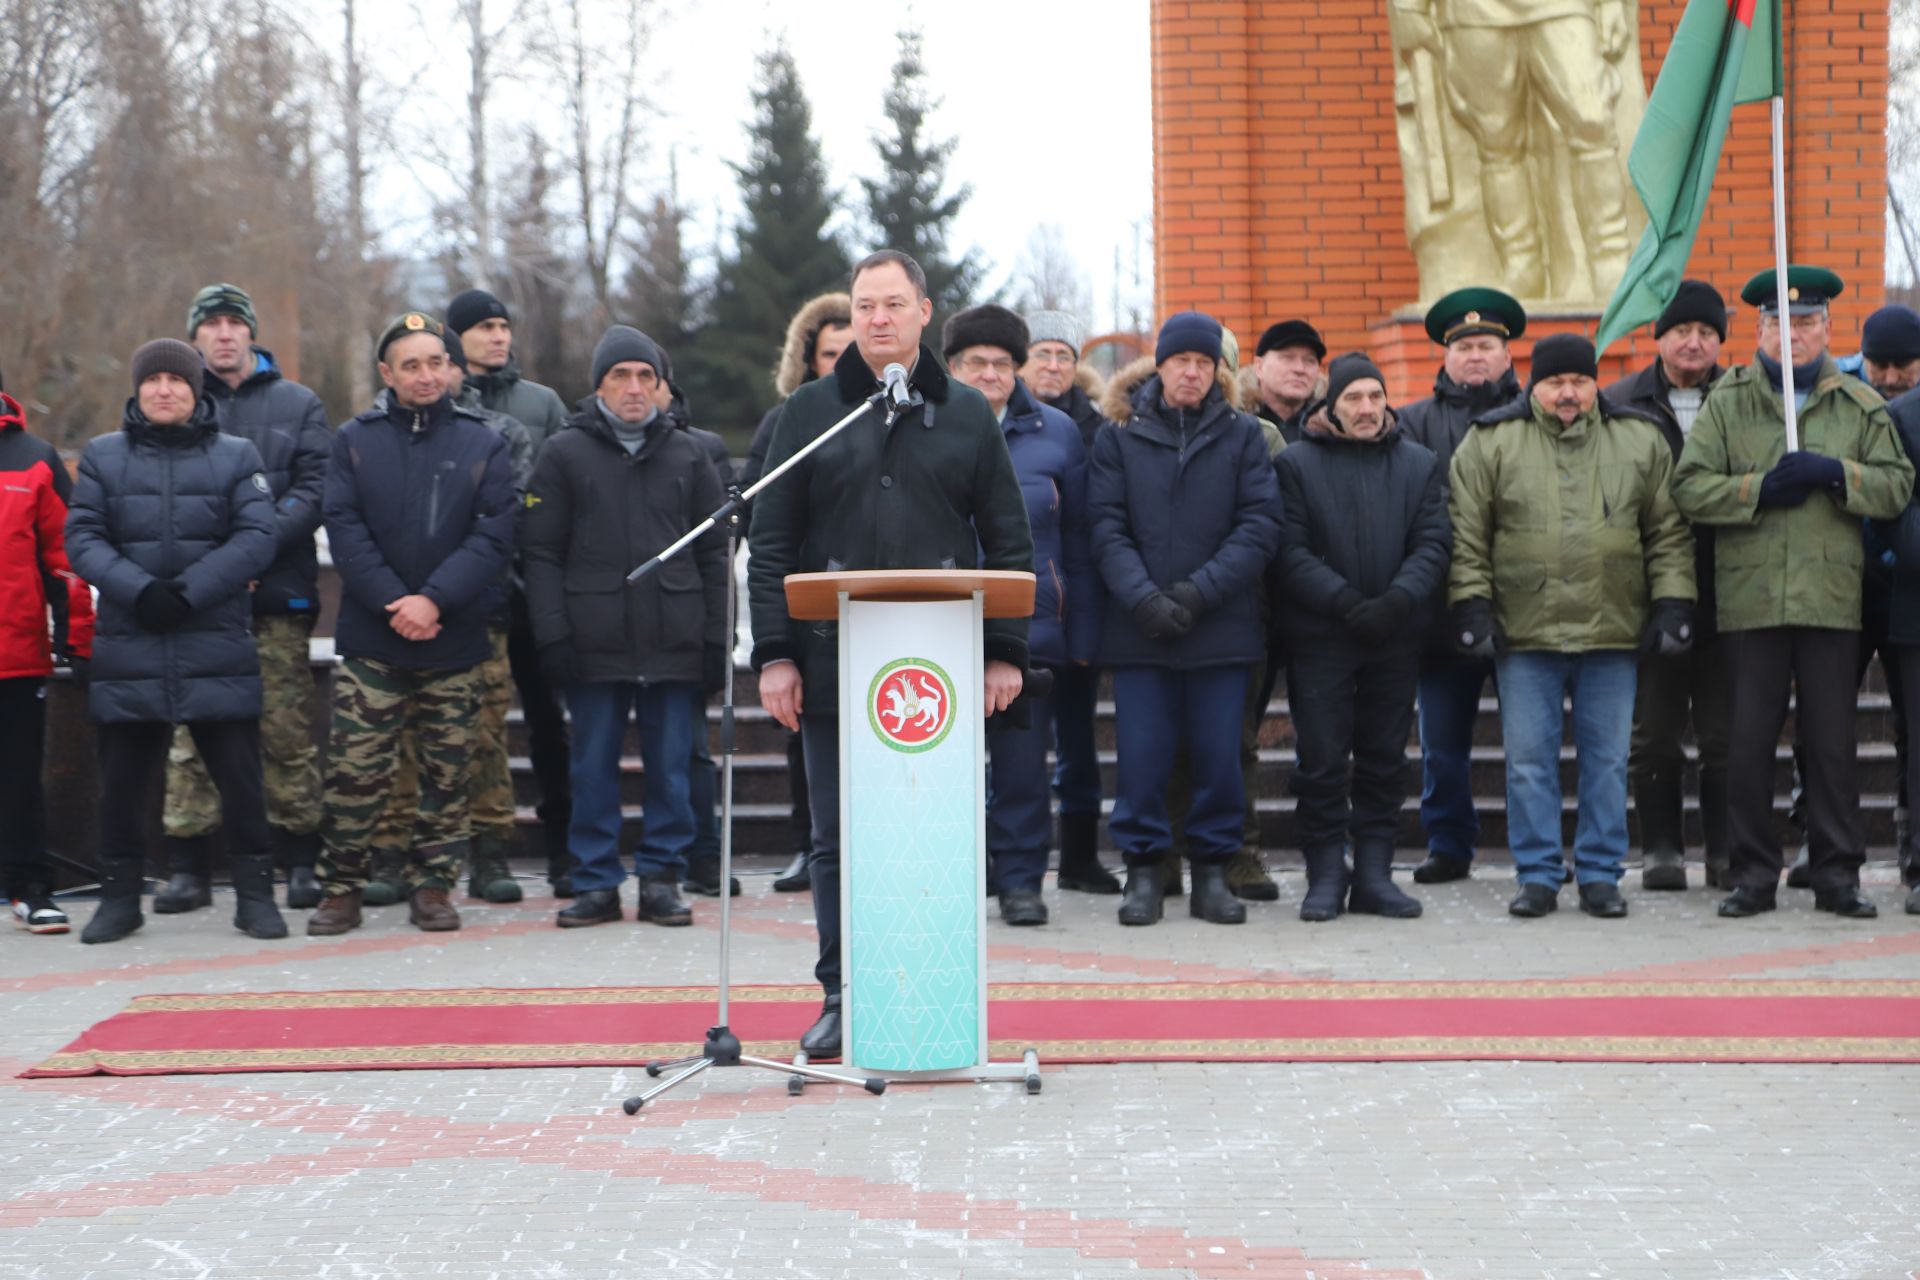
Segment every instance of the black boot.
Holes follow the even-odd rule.
[[[1308,922],[1329,922],[1341,914],[1350,884],[1344,846],[1330,845],[1303,850],[1308,888],[1299,909],[1299,919]]]
[[[273,890],[273,858],[268,854],[234,857],[231,861],[231,872],[236,898],[236,909],[233,923],[236,928],[252,937],[271,940],[288,937],[288,929],[274,903]]]
[[[692,923],[691,907],[680,896],[674,878],[669,876],[642,880],[636,919],[666,926],[686,926]]]
[[[704,896],[719,897],[719,855],[715,853],[689,855],[686,860],[687,870],[681,881],[682,886],[689,892]],[[729,876],[729,896],[740,896],[741,886],[737,877]]]
[[[1414,870],[1413,879],[1416,883],[1429,884],[1445,883],[1468,878],[1471,871],[1471,861],[1430,849],[1427,856]]]
[[[569,899],[576,896],[571,877],[576,864],[568,845],[568,831],[571,815],[555,814],[541,816],[542,841],[546,854],[548,869],[547,876],[554,898]]]
[[[318,833],[298,835],[273,826],[270,830],[273,843],[275,860],[286,872],[286,905],[291,909],[310,909],[320,905],[322,891],[314,872],[320,845]]]
[[[1234,895],[1227,881],[1226,864],[1223,859],[1215,861],[1194,861],[1192,869],[1192,884],[1189,900],[1190,915],[1214,924],[1240,924],[1246,921],[1246,905]]]
[[[1162,864],[1157,860],[1128,866],[1122,901],[1118,909],[1118,920],[1123,925],[1151,925],[1159,922],[1163,913]]]
[[[1643,864],[1641,883],[1643,889],[1655,891],[1684,890],[1687,886],[1682,820],[1682,794],[1679,776],[1660,773],[1642,779],[1634,788],[1634,803],[1639,822]]]
[[[154,894],[153,909],[156,914],[183,913],[211,906],[210,879],[210,836],[201,835],[189,837],[163,837],[163,846],[170,877],[166,885]]]
[[[1787,887],[1797,889],[1809,889],[1813,888],[1810,860],[1810,845],[1803,842],[1799,848],[1796,857],[1787,870],[1785,881]]]
[[[1726,778],[1723,772],[1711,773],[1703,769],[1700,776],[1700,811],[1703,834],[1706,885],[1716,889],[1731,889],[1731,881]]]
[[[1117,877],[1100,863],[1098,856],[1099,814],[1063,814],[1059,818],[1060,850],[1057,880],[1059,888],[1101,895],[1119,894],[1122,887]]]
[[[809,891],[811,887],[811,880],[808,868],[808,853],[804,851],[794,853],[792,860],[773,883],[773,890],[778,893],[788,893]]]
[[[1170,897],[1184,896],[1185,891],[1182,868],[1182,859],[1178,854],[1170,852],[1162,856],[1159,864],[1163,896]]]
[[[800,1049],[811,1059],[838,1057],[841,1051],[842,1027],[842,996],[839,991],[824,996],[821,1015],[800,1040]]]
[[[82,932],[81,941],[87,944],[108,943],[120,940],[142,927],[144,919],[141,909],[141,896],[143,885],[142,865],[137,859],[108,862],[102,869],[101,899],[95,913]]]
[[[1347,909],[1354,914],[1371,914],[1390,918],[1405,919],[1420,917],[1423,909],[1419,901],[1397,888],[1391,878],[1393,846],[1387,843],[1356,844],[1353,857],[1354,866]]]

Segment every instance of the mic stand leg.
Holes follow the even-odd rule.
[[[730,1028],[730,892],[735,744],[735,672],[731,648],[736,629],[737,597],[733,577],[740,523],[741,492],[733,485],[725,512],[727,589],[725,595],[725,637],[729,647],[723,682],[721,737],[720,913],[717,1017],[699,1054],[679,1059],[652,1062],[645,1067],[649,1076],[667,1078],[621,1104],[627,1116],[636,1115],[647,1102],[715,1067],[752,1066],[819,1081],[860,1087],[875,1095],[884,1093],[887,1081],[878,1077],[862,1077],[780,1062],[742,1053],[740,1042]]]

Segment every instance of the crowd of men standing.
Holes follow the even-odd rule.
[[[894,427],[844,432],[754,501],[747,587],[762,704],[788,731],[796,856],[775,887],[814,891],[825,1007],[805,1047],[838,1047],[838,733],[833,629],[789,618],[781,581],[793,571],[981,565],[1036,573],[1033,617],[986,624],[989,888],[1007,925],[1044,924],[1043,879],[1057,843],[1060,888],[1118,895],[1122,924],[1153,925],[1177,893],[1197,919],[1232,925],[1279,892],[1261,863],[1252,783],[1260,722],[1284,679],[1294,728],[1304,920],[1422,912],[1391,878],[1414,718],[1423,750],[1424,885],[1469,875],[1478,835],[1470,778],[1473,725],[1489,681],[1499,696],[1517,916],[1547,915],[1569,881],[1589,915],[1621,917],[1631,787],[1649,890],[1686,888],[1681,796],[1689,729],[1698,743],[1705,874],[1730,918],[1772,909],[1784,860],[1773,816],[1773,748],[1794,698],[1804,883],[1824,911],[1867,918],[1852,715],[1868,656],[1879,651],[1903,731],[1920,683],[1920,510],[1910,503],[1920,426],[1920,316],[1896,306],[1874,313],[1855,362],[1831,356],[1832,273],[1794,266],[1785,317],[1768,271],[1741,292],[1757,314],[1754,361],[1724,368],[1729,308],[1709,283],[1685,281],[1655,326],[1656,360],[1603,392],[1591,343],[1562,333],[1535,342],[1524,385],[1513,364],[1525,310],[1497,289],[1459,290],[1426,316],[1441,362],[1432,397],[1395,408],[1383,372],[1360,352],[1334,358],[1306,320],[1270,325],[1242,370],[1234,334],[1196,310],[1167,317],[1148,356],[1098,385],[1072,316],[979,306],[948,318],[934,353],[924,275],[907,255],[882,250],[795,317],[775,372],[783,400],[765,415],[738,479],[749,486],[874,393],[887,363],[908,366],[914,405]],[[723,441],[694,425],[663,348],[626,325],[605,332],[576,406],[518,374],[508,308],[481,289],[393,319],[373,344],[384,389],[366,411],[330,431],[318,399],[276,366],[244,290],[216,283],[188,304],[185,335],[138,348],[122,424],[89,444],[75,479],[0,393],[0,469],[8,475],[0,670],[7,892],[27,929],[66,931],[48,887],[40,780],[46,680],[57,660],[85,687],[100,750],[102,899],[81,940],[112,942],[143,926],[145,795],[165,762],[163,914],[210,905],[209,837],[224,828],[241,931],[283,937],[275,870],[312,936],[357,928],[365,908],[404,901],[419,929],[458,929],[455,887],[489,902],[518,901],[505,723],[517,689],[530,735],[542,837],[562,928],[624,918],[620,755],[632,721],[645,771],[636,919],[689,924],[683,889],[723,893],[704,702],[727,678],[729,565],[718,529],[634,586],[626,576],[720,506],[735,476]],[[315,533],[322,525],[342,587],[326,761],[316,758],[309,641],[321,606]],[[1125,880],[1101,866],[1094,707],[1102,672],[1113,688],[1118,756],[1108,829]],[[1579,787],[1572,859],[1562,848],[1560,758],[1569,715]],[[1801,447],[1785,449],[1783,391],[1790,377]],[[1920,882],[1902,823],[1905,881]]]

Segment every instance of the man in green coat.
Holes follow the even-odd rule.
[[[1758,351],[1752,364],[1731,370],[1713,385],[1687,442],[1672,482],[1675,500],[1690,521],[1715,526],[1716,620],[1726,640],[1729,679],[1734,690],[1728,758],[1731,891],[1718,907],[1721,916],[1744,917],[1773,909],[1783,859],[1774,810],[1774,751],[1787,713],[1789,685],[1797,689],[1796,735],[1804,754],[1807,825],[1816,907],[1844,916],[1871,919],[1878,911],[1858,890],[1865,845],[1859,815],[1854,731],[1856,663],[1861,611],[1862,519],[1899,515],[1912,491],[1913,471],[1878,392],[1839,371],[1828,353],[1832,327],[1827,304],[1844,286],[1832,271],[1799,265],[1788,268],[1788,321],[1778,317],[1775,272],[1766,270],[1748,282],[1740,297],[1758,309]],[[1798,413],[1799,450],[1786,450],[1782,331]]]
[[[1692,539],[1667,490],[1673,457],[1656,423],[1599,396],[1595,350],[1586,338],[1560,333],[1536,344],[1528,398],[1476,419],[1452,461],[1450,505],[1455,538],[1448,594],[1460,648],[1495,662],[1507,772],[1508,837],[1520,887],[1509,913],[1534,918],[1555,910],[1563,872],[1560,766],[1564,700],[1571,695],[1579,806],[1573,853],[1581,907],[1590,915],[1617,919],[1628,912],[1618,887],[1627,848],[1627,768],[1639,654],[1684,652],[1691,642],[1695,580]]]
[[[1025,502],[1000,423],[980,392],[951,379],[920,340],[932,310],[923,269],[906,253],[882,249],[855,266],[851,286],[853,340],[829,375],[800,386],[783,406],[767,456],[767,474],[872,396],[887,365],[906,365],[916,400],[889,429],[872,413],[858,420],[754,498],[749,543],[748,590],[761,702],[778,722],[803,737],[813,825],[810,871],[820,945],[815,973],[826,995],[822,1014],[800,1043],[811,1057],[839,1053],[841,1022],[838,640],[835,624],[796,621],[788,615],[783,581],[789,574],[880,569],[985,569],[1033,572],[1033,545]],[[1029,661],[1027,619],[991,619],[984,624],[984,703],[988,715],[1005,709],[1018,696]]]

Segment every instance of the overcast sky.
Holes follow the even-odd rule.
[[[932,121],[932,136],[959,140],[948,170],[951,184],[970,183],[973,193],[954,229],[954,241],[985,258],[989,290],[1008,279],[1038,225],[1057,224],[1093,291],[1093,322],[1104,327],[1112,312],[1115,254],[1120,252],[1122,308],[1151,302],[1151,121],[1148,0],[974,0],[964,3],[798,5],[767,0],[676,0],[668,9],[648,55],[653,92],[663,115],[650,126],[642,195],[664,187],[669,153],[678,156],[682,199],[697,213],[693,236],[704,250],[737,209],[737,185],[726,163],[745,159],[755,58],[784,33],[800,71],[833,181],[850,207],[863,197],[857,178],[878,176],[872,134],[884,124],[882,109],[900,26],[911,23],[923,30],[929,87],[944,100]],[[552,114],[545,134],[560,139],[557,97],[531,68],[498,90],[494,154],[510,163],[518,121]],[[452,125],[463,123],[466,59],[454,30],[440,65],[389,71],[445,104]],[[378,196],[402,245],[422,224],[416,184],[384,182]],[[872,248],[849,222],[849,248]],[[407,51],[375,46],[374,58],[391,60]],[[488,8],[503,15],[510,6],[499,0]]]

